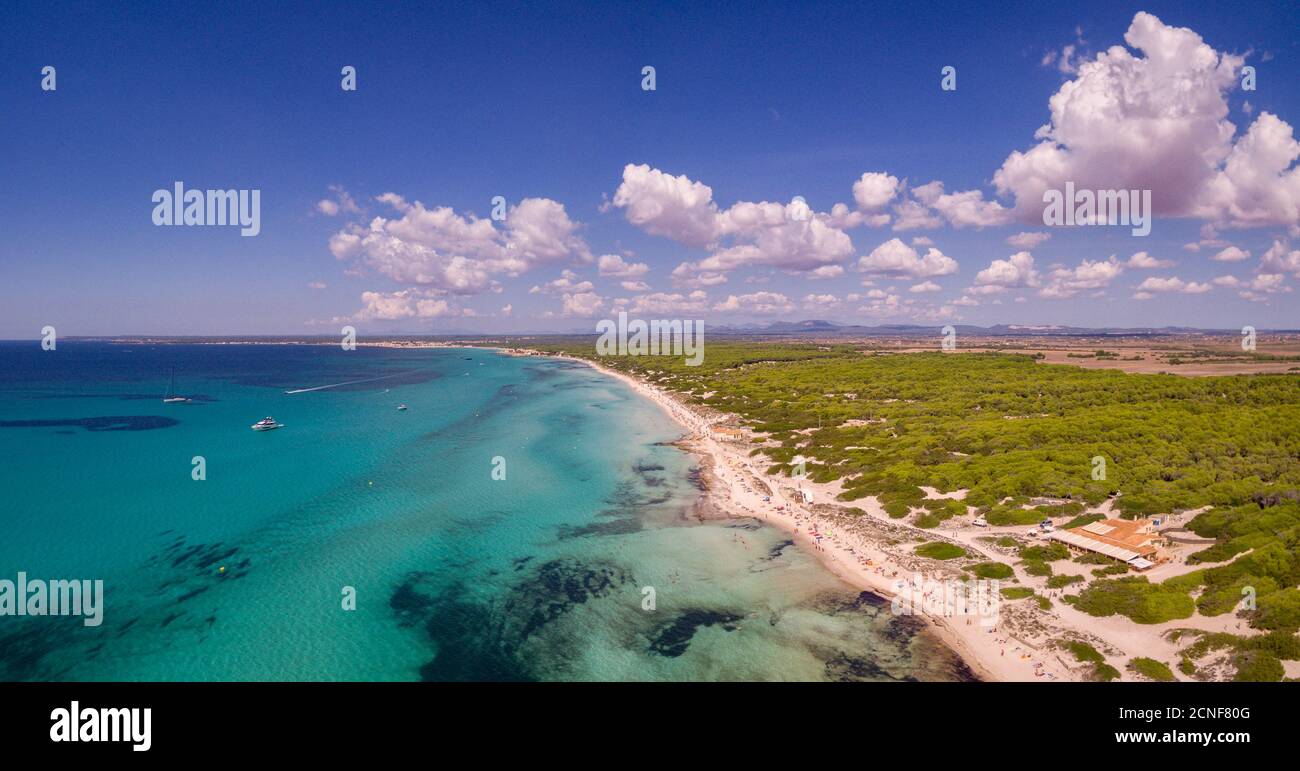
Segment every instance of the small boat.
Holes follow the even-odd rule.
[[[274,418],[268,416],[261,420],[251,426],[252,430],[257,431],[266,431],[276,429],[283,427],[283,424],[277,423]]]
[[[397,408],[398,411],[405,411],[409,408],[404,404],[400,404]]]
[[[175,394],[175,384],[174,367],[172,370],[168,389],[161,402],[165,404],[187,403],[191,401],[188,397],[180,396]]]

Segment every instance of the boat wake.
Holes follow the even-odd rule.
[[[380,381],[399,377],[408,376],[410,372],[404,372],[391,375],[349,381],[312,387],[286,390],[284,393],[288,395],[310,392],[345,386]]]

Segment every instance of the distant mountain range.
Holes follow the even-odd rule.
[[[719,325],[706,327],[706,335],[715,337],[906,338],[928,338],[942,334],[943,325],[888,324],[871,326],[837,324],[829,320],[776,321],[764,324]],[[980,337],[1107,337],[1239,336],[1241,329],[1214,329],[1172,326],[1158,327],[1080,327],[1061,325],[1000,324],[987,327],[959,324],[953,326],[958,335]],[[533,331],[485,333],[468,330],[443,330],[427,333],[376,332],[360,334],[360,340],[502,340],[545,337],[594,337],[597,333],[590,328],[577,328],[569,331]],[[207,342],[218,341],[283,342],[304,341],[318,342],[335,339],[334,335],[220,335],[194,336],[159,335],[70,336],[69,339],[133,342]],[[1300,329],[1256,329],[1258,333],[1281,334],[1300,334]]]
[[[873,337],[892,336],[901,337],[932,336],[940,333],[944,325],[920,325],[902,324],[869,326],[859,325],[842,325],[824,320],[806,320],[794,322],[778,321],[766,324],[751,324],[732,326],[710,326],[706,332],[716,335],[752,335]],[[1131,337],[1136,336],[1240,335],[1241,329],[1208,329],[1169,326],[1161,327],[1131,327],[1121,328],[1002,324],[986,327],[958,324],[953,326],[958,335],[1023,337],[1032,336],[1088,337],[1093,336]],[[1281,330],[1261,329],[1257,332],[1296,333],[1300,330]]]

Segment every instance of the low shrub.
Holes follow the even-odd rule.
[[[1177,680],[1171,670],[1166,664],[1155,659],[1144,657],[1136,657],[1129,662],[1128,668],[1149,679],[1157,681],[1168,682]]]

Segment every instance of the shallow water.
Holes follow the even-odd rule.
[[[969,671],[913,619],[895,617],[871,595],[854,593],[776,529],[752,521],[696,522],[688,514],[699,491],[691,485],[692,457],[667,444],[680,436],[675,426],[631,389],[580,364],[465,349],[407,350],[318,346],[138,345],[60,342],[56,352],[42,352],[37,343],[0,343],[0,483],[7,492],[0,518],[0,577],[104,579],[104,623],[89,629],[77,618],[0,616],[0,678],[11,680],[827,680],[968,679]],[[161,404],[171,370],[188,404]],[[249,425],[272,414],[285,428],[257,434]],[[190,478],[196,455],[206,460],[206,480]],[[366,381],[287,396],[284,390]],[[355,590],[355,610],[343,609],[345,586]]]

